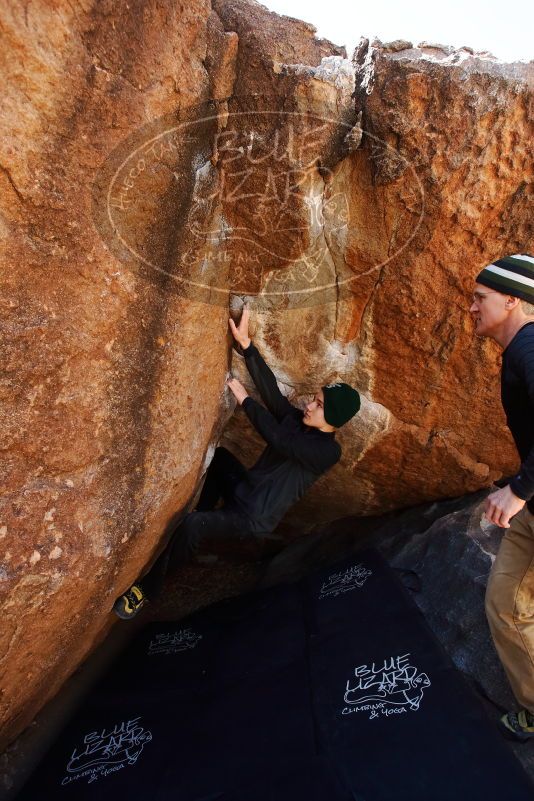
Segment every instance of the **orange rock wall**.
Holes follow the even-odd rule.
[[[343,515],[374,513],[474,491],[517,469],[518,460],[499,401],[500,350],[492,341],[476,339],[468,312],[474,277],[485,264],[504,253],[532,251],[534,240],[531,220],[533,105],[532,93],[534,65],[504,64],[463,51],[411,47],[398,52],[364,42],[352,61],[356,76],[355,110],[362,113],[359,124],[365,133],[359,148],[336,161],[324,193],[340,192],[348,199],[349,225],[343,241],[328,249],[338,281],[337,298],[321,306],[260,313],[255,342],[274,369],[280,384],[296,405],[303,405],[318,387],[332,380],[345,380],[362,391],[363,410],[336,435],[343,448],[343,459],[287,515],[283,523],[289,533],[302,532],[314,524]],[[251,431],[251,445],[242,447],[244,416],[238,413],[229,422],[223,439],[250,467],[261,450],[262,441]],[[300,96],[322,91],[310,77]],[[235,356],[236,368],[246,383],[248,377],[241,357]]]
[[[302,531],[321,519],[379,511],[469,491],[514,468],[516,459],[497,400],[498,350],[474,339],[466,311],[473,274],[497,254],[532,248],[528,201],[531,196],[532,67],[431,51],[361,47],[351,63],[342,48],[315,38],[312,25],[273,14],[253,1],[110,3],[9,3],[2,10],[4,41],[0,56],[4,88],[0,160],[1,300],[3,341],[0,538],[2,743],[15,737],[112,626],[111,604],[156,552],[162,532],[174,515],[188,510],[216,444],[222,440],[251,464],[263,446],[224,388],[228,369],[247,380],[242,359],[231,349],[226,317],[248,296],[253,309],[254,340],[295,402],[302,403],[322,383],[339,378],[362,391],[362,413],[339,432],[344,458],[289,514],[286,523]],[[102,204],[118,156],[146,141],[153,120],[196,120],[195,133],[148,165],[128,199],[119,229]],[[228,168],[234,155],[219,136],[231,131],[244,142],[252,126],[265,147],[280,137],[285,155],[257,162],[249,178],[251,190],[231,197]],[[291,141],[309,155],[305,175],[308,194],[265,190],[294,169]],[[310,115],[327,119],[310,140],[304,121]],[[202,109],[202,125],[191,109]]]

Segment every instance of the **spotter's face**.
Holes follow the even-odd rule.
[[[473,302],[469,310],[475,326],[475,334],[478,336],[491,336],[501,328],[509,313],[505,306],[508,296],[487,287],[481,284],[476,283],[472,298]]]

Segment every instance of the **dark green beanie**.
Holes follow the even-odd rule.
[[[360,397],[358,392],[348,384],[341,382],[334,382],[322,387],[324,395],[324,416],[327,423],[337,428],[343,425],[355,415],[360,410]]]
[[[476,282],[495,290],[500,293],[522,299],[530,303],[534,303],[534,257],[526,254],[516,254],[496,260],[484,268],[476,278]]]

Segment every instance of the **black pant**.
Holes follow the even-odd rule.
[[[232,503],[234,490],[238,483],[247,479],[247,470],[238,459],[225,448],[220,446],[216,448],[214,456],[208,468],[204,485],[195,511],[186,514],[173,534],[168,545],[149,571],[140,582],[144,591],[149,598],[156,598],[162,590],[167,573],[172,571],[195,555],[207,553],[239,554],[251,558],[260,558],[263,550],[263,537],[251,531],[248,518],[241,513]],[[222,495],[224,502],[223,508],[213,509]]]

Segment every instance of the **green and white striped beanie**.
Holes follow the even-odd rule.
[[[534,256],[525,254],[514,254],[495,261],[484,268],[476,278],[476,282],[482,284],[503,294],[520,298],[530,303],[534,303]]]

